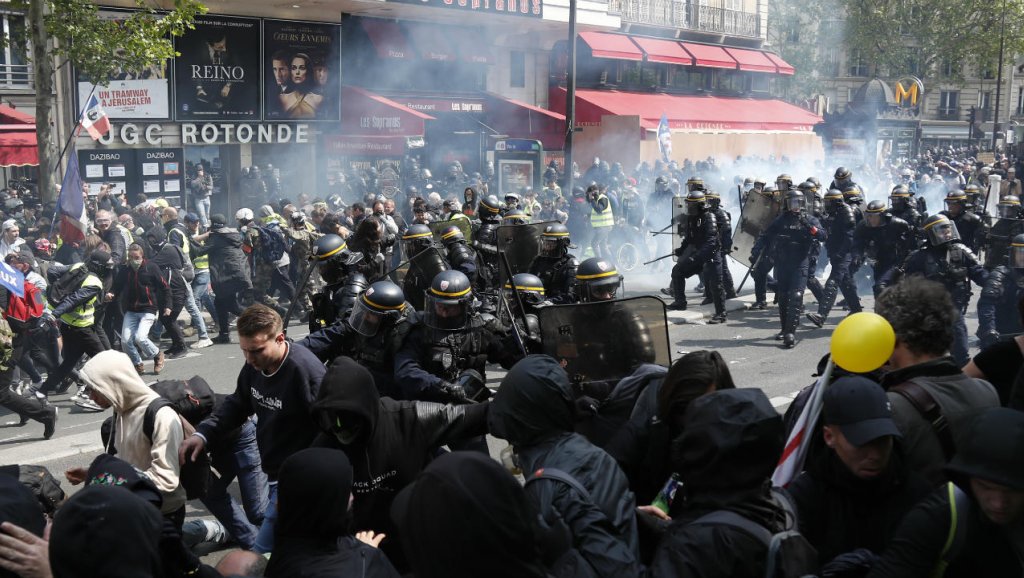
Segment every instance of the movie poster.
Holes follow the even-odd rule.
[[[340,121],[340,26],[329,24],[264,20],[264,119],[269,120],[313,120]]]
[[[229,121],[260,120],[260,20],[205,15],[195,19],[195,29],[176,39],[175,46],[180,55],[174,62],[175,84],[175,118],[179,121]]]
[[[92,80],[76,73],[76,81],[79,111],[94,93],[96,95],[108,117],[114,120],[145,119],[157,120],[170,118],[169,87],[168,73],[169,62],[155,62],[141,71],[129,71],[119,68],[106,79],[106,87],[101,83],[95,86]],[[97,15],[104,20],[119,20],[125,17],[125,12],[102,10]],[[115,63],[122,60],[123,48],[116,48],[111,55]]]

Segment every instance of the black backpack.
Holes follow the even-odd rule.
[[[194,376],[188,380],[162,380],[152,384],[151,388],[165,399],[169,400],[176,411],[191,424],[198,424],[211,414],[216,404],[215,394],[205,380],[199,376]]]
[[[80,264],[65,271],[59,275],[52,275],[48,282],[48,286],[46,290],[46,299],[52,308],[56,308],[58,304],[79,289],[82,285],[89,273],[87,268],[84,264]]]
[[[195,430],[191,423],[198,423],[212,412],[215,401],[214,394],[204,379],[196,375],[188,381],[178,380],[166,380],[155,383],[151,388],[162,396],[151,402],[144,413],[143,432],[151,442],[157,412],[164,407],[171,407],[179,415],[186,439],[192,435]],[[203,498],[207,494],[211,472],[210,457],[203,451],[195,461],[186,460],[181,467],[179,478],[189,500]]]

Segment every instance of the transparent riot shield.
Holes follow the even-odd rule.
[[[460,218],[455,220],[445,221],[441,221],[428,223],[428,226],[433,234],[434,242],[440,244],[442,243],[441,235],[444,230],[452,226],[457,226],[462,232],[467,243],[471,243],[472,231],[472,222],[468,219]]]
[[[667,367],[671,364],[669,336],[664,302],[652,295],[619,300],[543,307],[538,312],[544,353],[557,359],[575,384],[616,381],[630,374],[641,363],[651,363]]]
[[[517,225],[503,225],[498,227],[496,231],[496,242],[499,253],[503,253],[511,270],[511,275],[505,268],[505,259],[499,258],[499,287],[503,287],[507,279],[518,273],[527,272],[534,259],[539,255],[541,235],[546,227],[554,223],[554,221]]]
[[[672,225],[671,229],[672,239],[672,249],[673,251],[682,245],[685,235],[687,215],[686,214],[686,204],[684,196],[674,196],[672,199],[671,213],[672,217]],[[677,261],[679,256],[673,255],[673,261]]]
[[[740,219],[737,223],[733,236],[733,251],[731,256],[739,263],[749,267],[750,263],[749,259],[754,245],[757,239],[768,227],[780,212],[780,207],[769,194],[759,194],[752,191],[746,198]]]
[[[430,247],[409,258],[407,267],[399,268],[397,272],[400,278],[399,283],[401,284],[407,275],[414,275],[418,277],[421,286],[428,287],[435,276],[439,273],[449,269],[447,262],[442,254],[440,249],[436,247]]]

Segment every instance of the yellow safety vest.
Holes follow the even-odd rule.
[[[608,227],[612,227],[614,224],[614,218],[610,201],[609,201],[606,209],[600,212],[592,208],[591,219],[591,225],[593,228]],[[607,195],[601,194],[598,198],[598,202],[602,199],[607,200]]]
[[[197,257],[193,261],[194,268],[197,270],[209,270],[209,252]],[[205,245],[205,243],[200,242],[199,245]]]
[[[99,296],[102,292],[103,285],[99,278],[90,271],[80,287],[81,288],[92,287],[96,287],[100,289],[100,293],[74,309],[62,315],[61,320],[65,323],[72,326],[82,328],[92,326],[95,321],[95,307]],[[72,266],[72,269],[85,266],[82,262]]]

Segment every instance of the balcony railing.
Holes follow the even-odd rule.
[[[0,88],[21,89],[32,89],[34,84],[32,66],[26,65],[0,64]]]
[[[677,28],[735,36],[759,37],[760,20],[756,13],[739,11],[710,6],[701,5],[696,1],[674,0],[609,0],[609,12],[620,15],[624,22]]]
[[[936,111],[937,118],[940,120],[962,120],[959,107],[939,107]]]

